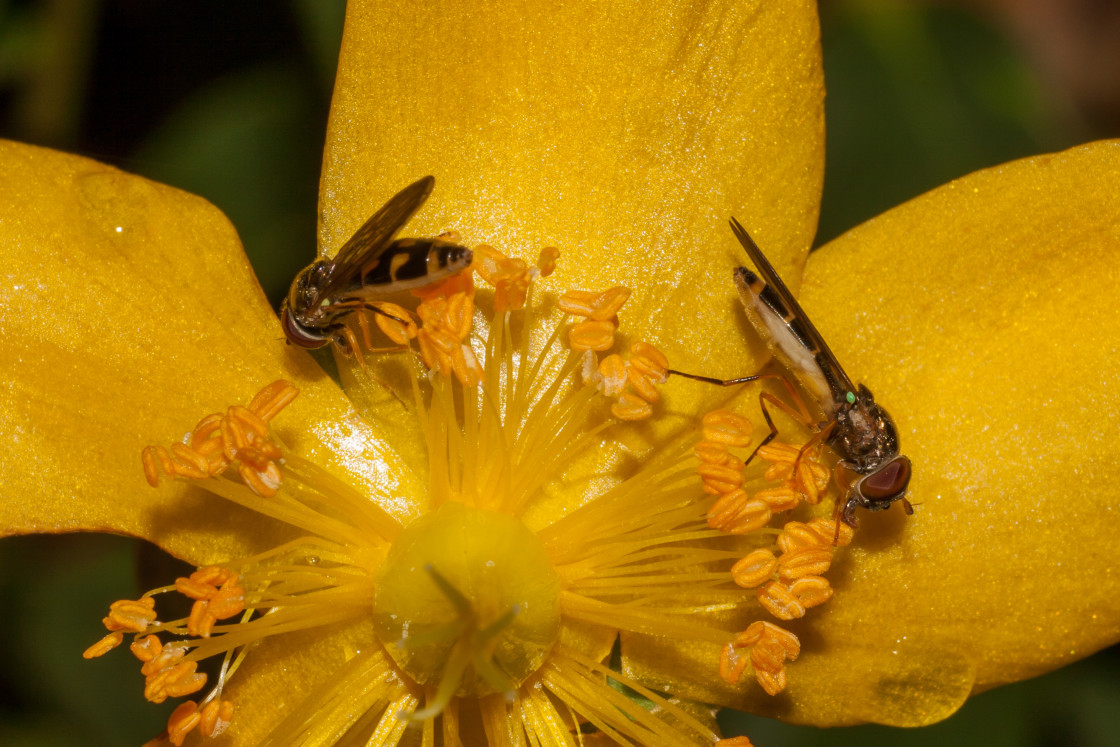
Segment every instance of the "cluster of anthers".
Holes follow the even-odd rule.
[[[559,299],[558,306],[564,312],[583,319],[570,327],[569,344],[572,349],[582,353],[582,378],[585,384],[596,386],[600,393],[613,400],[610,413],[620,420],[633,421],[647,419],[653,414],[652,406],[660,400],[659,388],[668,378],[668,359],[651,344],[641,341],[631,343],[629,360],[616,353],[610,353],[600,359],[597,354],[607,352],[614,346],[618,312],[630,297],[632,291],[624,286],[616,286],[602,292],[570,290]]]
[[[141,673],[145,678],[144,697],[154,703],[162,703],[169,697],[182,697],[196,693],[206,685],[207,675],[197,671],[197,660],[189,655],[190,645],[186,642],[164,644],[156,633],[162,632],[181,633],[185,622],[186,631],[193,637],[209,638],[216,621],[237,615],[245,611],[245,593],[235,572],[217,567],[204,567],[184,578],[177,579],[174,586],[152,590],[137,600],[120,600],[113,603],[103,623],[110,632],[82,654],[87,659],[98,657],[121,645],[125,632],[136,634],[129,651],[141,662]],[[194,700],[185,701],[174,710],[168,721],[168,739],[175,746],[181,745],[187,734],[197,728],[204,736],[213,737],[222,733],[230,723],[233,713],[233,702],[221,698],[221,682],[200,703]],[[194,601],[189,618],[164,624],[157,620],[154,594],[176,590]]]
[[[196,671],[200,652],[191,653],[191,649],[210,637],[218,620],[225,620],[246,612],[246,592],[238,572],[227,568],[208,566],[176,580],[174,585],[153,589],[139,599],[114,601],[103,623],[109,633],[83,653],[84,659],[99,657],[119,646],[127,633],[135,634],[129,650],[141,661],[145,699],[159,704],[169,697],[183,697],[200,691],[207,683],[207,675]],[[247,488],[266,499],[275,496],[281,484],[281,449],[271,437],[268,422],[300,393],[288,382],[279,380],[263,388],[247,406],[236,405],[206,417],[180,442],[169,447],[150,446],[141,451],[144,471],[150,485],[158,486],[161,471],[172,477],[200,479],[220,477],[231,471],[239,475]],[[181,745],[186,735],[196,728],[207,737],[221,735],[233,717],[233,702],[221,698],[223,684],[238,662],[231,668],[228,654],[218,683],[201,702],[190,700],[179,705],[169,717],[167,735],[172,745]],[[187,618],[165,622],[157,620],[154,595],[175,591],[194,601]],[[194,640],[163,643],[159,634],[188,635]]]
[[[261,390],[247,406],[233,405],[224,413],[214,413],[203,418],[183,440],[170,446],[147,446],[142,451],[143,468],[148,484],[158,487],[161,471],[169,476],[201,479],[222,475],[232,468],[250,489],[258,495],[268,498],[276,493],[282,480],[280,469],[281,451],[269,435],[269,421],[298,395],[298,390],[288,382],[279,380]]]
[[[768,525],[774,515],[792,510],[802,502],[812,505],[819,503],[829,482],[829,470],[819,462],[819,449],[807,449],[799,445],[772,442],[757,449],[756,456],[769,463],[763,479],[779,484],[755,492],[751,497],[744,488],[745,464],[731,451],[744,449],[751,444],[752,424],[744,416],[718,409],[703,416],[703,439],[694,447],[704,491],[718,497],[706,516],[710,527],[728,534],[749,534]],[[735,563],[730,571],[733,581],[742,588],[755,589],[759,604],[777,619],[787,621],[803,617],[808,609],[827,602],[834,592],[824,574],[829,569],[836,546],[848,545],[854,532],[847,525],[819,517],[808,522],[788,521],[778,533],[774,545],[755,549]],[[801,647],[795,634],[767,621],[756,621],[723,648],[720,665],[721,678],[732,684],[738,683],[749,662],[761,687],[771,696],[783,691],[788,683],[784,664],[797,658]]]
[[[524,309],[534,280],[553,273],[560,251],[554,247],[542,248],[536,266],[518,258],[509,258],[488,244],[473,247],[474,262],[471,268],[448,280],[413,293],[422,299],[415,313],[419,326],[410,318],[413,314],[393,303],[378,303],[377,324],[387,337],[403,349],[416,339],[421,360],[429,370],[454,377],[465,386],[478,385],[484,371],[470,344],[475,291],[471,276],[473,271],[494,288],[493,311],[497,314]],[[597,354],[608,352],[614,345],[618,322],[617,315],[632,293],[626,286],[616,286],[604,291],[568,290],[558,301],[559,310],[581,319],[568,329],[569,348],[582,354],[582,380],[613,401],[610,413],[620,420],[636,421],[649,418],[661,396],[657,388],[668,379],[668,359],[651,344],[641,341],[631,342],[629,360],[614,352],[600,359]],[[453,234],[443,234],[449,240],[458,238]]]

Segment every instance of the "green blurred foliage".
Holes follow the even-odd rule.
[[[269,3],[196,1],[181,34],[220,39],[228,60],[209,67],[138,45],[135,59],[127,57],[134,37],[166,13],[184,12],[173,0],[0,0],[0,135],[84,153],[208,198],[232,218],[272,303],[278,303],[295,272],[314,257],[318,173],[344,9],[343,0],[295,0]],[[837,0],[822,7],[822,37],[827,85],[828,157],[818,244],[913,196],[976,169],[1074,144],[1080,137],[1057,121],[1030,69],[1001,35],[969,14],[943,8],[862,0]],[[137,663],[124,651],[86,663],[79,653],[103,634],[100,621],[109,603],[181,575],[141,541],[106,536],[14,537],[0,544],[0,745],[138,745],[160,732],[172,704],[154,706],[143,701]],[[1040,678],[979,695],[945,723],[917,730],[864,727],[828,730],[798,728],[726,711],[721,718],[729,734],[746,733],[759,745],[1009,745],[1120,745],[1115,706],[1120,700],[1120,670],[1115,649]],[[132,71],[149,74],[131,90],[112,87]]]

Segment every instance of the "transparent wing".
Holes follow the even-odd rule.
[[[361,226],[341,248],[331,261],[331,267],[326,280],[321,287],[319,294],[321,298],[327,297],[349,282],[360,273],[361,268],[382,254],[400,229],[426,201],[434,186],[434,176],[425,176],[402,190],[393,197]]]
[[[806,334],[811,338],[816,350],[814,351],[817,362],[825,371],[826,378],[830,383],[834,382],[845,388],[845,392],[833,392],[834,396],[843,397],[846,393],[855,391],[854,385],[819,332],[756,244],[739,222],[732,217],[729,222],[735,235],[756,267],[761,278],[781,299],[785,305],[800,321]]]

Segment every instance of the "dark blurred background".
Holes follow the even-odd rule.
[[[314,256],[318,172],[344,10],[344,0],[0,0],[0,136],[80,153],[204,196],[232,218],[268,295],[277,305],[293,275]],[[1120,136],[1120,3],[1103,0],[962,0],[940,3],[834,0],[821,8],[827,96],[828,157],[818,245],[910,197],[977,169],[1099,138]],[[0,539],[0,745],[48,747],[139,745],[161,731],[171,707],[146,704],[134,659],[124,654],[84,663],[79,653],[97,638],[107,604],[180,573],[161,552],[137,541],[105,535]],[[761,747],[840,745],[1120,746],[1120,653],[1114,648],[1049,675],[979,695],[948,721],[917,731],[870,727],[818,731],[725,712],[723,722],[729,734],[746,733]]]

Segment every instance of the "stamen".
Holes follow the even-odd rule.
[[[610,349],[614,343],[615,325],[608,321],[587,320],[573,325],[569,332],[569,344],[572,349],[578,351],[591,350],[602,352]]]
[[[733,565],[731,571],[732,578],[739,587],[750,589],[755,588],[771,578],[777,566],[778,560],[772,552],[764,547],[751,552]]]
[[[168,721],[167,729],[169,741],[177,747],[181,747],[187,734],[200,725],[203,716],[199,713],[197,703],[193,701],[185,701],[174,710]]]
[[[234,710],[233,702],[227,700],[211,700],[201,710],[200,731],[205,737],[215,737],[221,735],[231,723]]]
[[[749,659],[758,682],[770,696],[776,695],[785,688],[787,681],[784,662],[796,660],[800,652],[800,643],[796,636],[780,627],[764,621],[756,621],[736,637],[733,642],[725,645],[721,653],[720,676],[730,684],[737,684],[744,670],[747,658],[741,651],[749,653]]]
[[[154,610],[154,599],[150,597],[144,597],[139,600],[120,600],[111,604],[109,615],[102,620],[106,628],[111,631],[119,631],[144,632],[156,618],[156,614]]]
[[[792,553],[784,553],[779,560],[778,569],[780,580],[789,581],[811,575],[818,575],[827,571],[831,563],[832,555],[831,548],[808,548]]]
[[[105,636],[96,643],[85,650],[82,655],[84,659],[90,659],[99,657],[119,646],[123,641],[124,632],[119,630],[110,633]]]
[[[375,322],[384,334],[393,342],[398,345],[406,345],[418,335],[417,325],[412,321],[410,312],[398,305],[393,303],[382,302],[376,305],[386,313],[380,314],[375,314]],[[399,320],[408,320],[404,324]]]
[[[494,299],[494,312],[499,314],[524,308],[529,286],[541,272],[536,268],[530,268],[523,260],[507,257],[488,245],[479,245],[474,248],[474,266],[480,276],[495,288]]]
[[[767,611],[776,618],[783,620],[792,620],[805,616],[805,608],[785,585],[777,581],[772,581],[759,588],[756,593],[758,600]]]
[[[747,418],[726,410],[718,410],[707,413],[702,419],[702,432],[705,440],[729,447],[741,448],[750,444],[753,426]]]
[[[184,443],[171,444],[170,451],[160,446],[145,447],[141,454],[144,473],[148,483],[154,487],[158,486],[160,470],[173,477],[185,477],[199,480],[217,476],[232,467],[250,489],[262,497],[274,497],[283,481],[278,463],[283,451],[270,439],[268,422],[298,395],[298,390],[288,382],[279,380],[261,389],[247,407],[232,405],[225,414],[215,413],[201,419]]]

